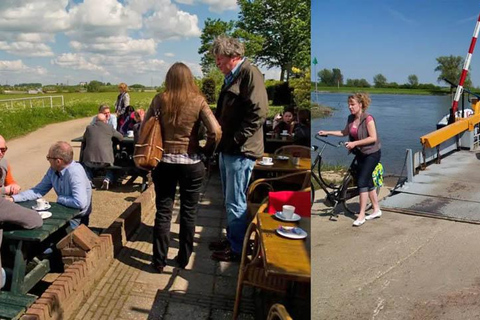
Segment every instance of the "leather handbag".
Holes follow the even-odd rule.
[[[159,110],[155,110],[155,115],[147,120],[145,124],[143,125],[139,134],[138,140],[135,145],[133,159],[137,167],[146,170],[153,170],[161,160],[163,155],[163,144],[161,127],[159,118],[160,114]]]

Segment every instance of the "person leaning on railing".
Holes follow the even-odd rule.
[[[355,153],[358,166],[357,175],[357,183],[360,196],[360,211],[357,219],[354,221],[353,226],[359,227],[367,220],[378,218],[382,215],[378,202],[377,194],[372,177],[372,173],[379,162],[381,157],[381,144],[377,132],[374,118],[366,111],[371,101],[370,97],[365,93],[356,93],[348,97],[348,106],[351,113],[348,118],[347,123],[344,129],[340,131],[327,131],[321,130],[317,133],[320,135],[349,136],[349,142],[345,143],[345,147],[351,152]],[[368,216],[365,215],[367,201],[369,197],[373,207],[373,213]]]

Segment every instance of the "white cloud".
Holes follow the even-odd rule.
[[[0,72],[11,73],[25,73],[41,75],[45,75],[48,71],[44,68],[39,66],[35,67],[30,67],[24,64],[22,60],[2,60],[4,61],[0,61]]]
[[[22,42],[17,42],[9,43],[2,41],[0,43],[0,50],[2,50],[12,54],[21,56],[40,57],[46,57],[53,56],[53,53],[50,47],[42,43]]]
[[[156,45],[154,39],[140,39],[136,40],[129,37],[109,37],[105,38],[97,38],[95,43],[91,43],[75,41],[71,41],[70,45],[74,50],[95,53],[102,53],[112,55],[120,55],[120,56],[132,54],[147,55],[155,54],[155,49]]]
[[[159,40],[184,38],[193,37],[197,37],[201,35],[201,32],[198,26],[198,17],[183,11],[177,9],[175,5],[170,4],[156,11],[151,15],[145,18],[144,23],[145,29],[144,33],[146,35]]]
[[[164,54],[165,56],[169,57],[173,57],[176,55],[174,53],[168,52]]]
[[[51,60],[51,64],[57,65],[64,68],[70,68],[76,70],[99,71],[106,71],[103,67],[95,64],[88,61],[82,56],[76,54],[70,53],[66,53],[61,55],[56,58]]]

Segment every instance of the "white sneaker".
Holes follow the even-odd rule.
[[[107,190],[109,189],[109,185],[110,181],[108,179],[104,179],[101,187],[102,190]]]
[[[369,220],[370,220],[381,217],[382,213],[382,211],[380,210],[375,213],[373,213],[365,217],[367,218],[364,219]]]
[[[358,219],[353,222],[352,226],[357,227],[361,226],[362,225],[366,222],[366,221],[365,217],[363,220],[358,220]]]

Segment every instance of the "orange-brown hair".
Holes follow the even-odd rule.
[[[181,108],[185,106],[186,103],[201,95],[200,91],[195,83],[193,75],[190,69],[184,63],[176,62],[171,66],[166,75],[165,84],[165,91],[162,96],[162,103],[164,107],[163,112],[165,119],[171,123],[176,124],[178,115],[181,111]]]
[[[349,96],[347,100],[349,100],[348,101],[352,99],[362,104],[362,111],[366,111],[368,108],[371,102],[371,98],[369,97],[368,93],[354,93],[354,94]]]

